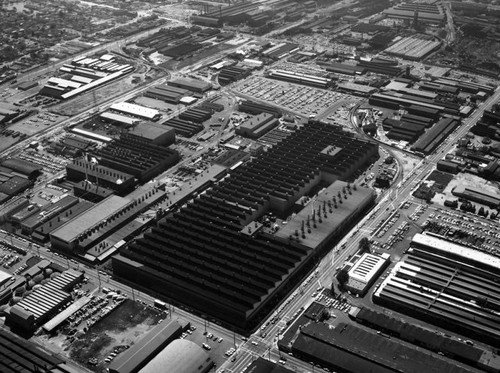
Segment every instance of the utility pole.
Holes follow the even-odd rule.
[[[97,272],[97,274],[99,285],[99,292],[101,289],[101,282],[99,268],[96,264],[95,268]]]

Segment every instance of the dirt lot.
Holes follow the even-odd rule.
[[[42,345],[46,346],[52,351],[70,358],[85,367],[96,372],[105,372],[108,364],[103,361],[118,346],[131,345],[135,343],[146,333],[156,325],[165,317],[165,314],[151,307],[127,299],[125,302],[103,319],[90,328],[88,332],[82,335],[71,344],[67,343],[65,334],[50,338],[46,336],[36,337]],[[88,364],[88,360],[93,357],[97,358],[98,363],[95,367]]]

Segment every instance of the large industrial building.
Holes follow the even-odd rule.
[[[144,367],[138,373],[158,373],[171,372],[194,373],[207,373],[213,368],[214,364],[207,352],[203,350],[200,346],[191,341],[183,339],[177,339],[169,344]]]
[[[339,237],[325,233],[323,241],[309,247],[300,237],[283,237],[252,229],[256,221],[270,210],[279,216],[291,215],[301,198],[315,188],[332,184],[337,192],[338,205],[352,203],[352,210],[345,215],[351,224],[370,206],[373,194],[360,198],[366,189],[354,186],[349,188],[338,180],[352,180],[378,157],[378,145],[361,140],[337,127],[312,120],[308,125],[291,134],[279,144],[230,172],[228,177],[180,209],[169,214],[141,238],[123,249],[118,256],[113,257],[114,274],[118,277],[133,281],[176,302],[193,308],[234,328],[244,331],[251,330],[312,266],[317,258],[323,254],[329,243]],[[333,199],[328,209],[327,214],[333,216]]]
[[[260,137],[278,125],[278,119],[274,115],[267,113],[262,113],[257,115],[246,120],[236,128],[236,134],[240,135],[245,137],[256,138]]]
[[[440,353],[452,359],[483,370],[487,372],[498,372],[500,369],[500,357],[489,349],[468,343],[462,340],[453,338],[443,333],[436,333],[433,328],[426,328],[417,324],[412,321],[406,320],[392,312],[377,311],[373,309],[365,307],[360,308],[354,307],[349,313],[349,317],[361,324],[365,325],[389,336],[394,337],[420,347],[427,349],[436,353]]]
[[[399,262],[373,295],[374,302],[410,315],[489,344],[496,345],[500,344],[500,319],[496,311],[500,306],[500,293],[498,286],[500,279],[500,262],[497,257],[458,245],[430,235],[416,234],[406,256]]]
[[[59,69],[60,77],[54,77],[50,78],[40,91],[39,94],[62,99],[68,99],[84,92],[102,85],[127,74],[135,68],[128,64],[120,64],[115,62],[115,56],[105,54],[98,58],[88,58],[84,56],[79,57],[73,60],[71,64],[65,64]]]
[[[78,198],[70,195],[66,195],[54,203],[49,204],[43,207],[38,213],[31,216],[27,219],[21,222],[21,228],[24,234],[32,234],[34,230],[40,226],[45,222],[64,212],[66,210],[77,204],[78,204]]]
[[[75,367],[67,365],[66,362],[52,353],[47,352],[38,346],[22,338],[16,336],[1,328],[0,333],[0,364],[2,373],[38,373],[42,372],[65,373],[78,373],[81,371]]]
[[[212,84],[201,80],[195,79],[180,78],[173,80],[167,82],[168,86],[180,88],[189,91],[197,93],[204,93],[208,91],[212,88]]]
[[[123,114],[129,115],[135,117],[152,121],[158,120],[161,116],[161,113],[157,110],[149,108],[139,105],[126,102],[120,102],[114,104],[110,106],[110,110],[118,113]]]
[[[433,372],[450,373],[480,373],[478,369],[466,366],[421,349],[413,347],[397,339],[387,337],[356,325],[340,322],[333,327],[325,323],[311,323],[301,327],[298,335],[292,344],[292,352],[294,356],[325,368],[331,371],[339,371],[349,373],[369,372],[386,373],[404,372],[409,373]]]
[[[114,190],[120,193],[124,193],[131,190],[136,183],[133,175],[123,172],[98,164],[86,160],[85,158],[73,160],[73,163],[68,163],[66,166],[66,173],[68,180],[79,182],[79,181],[86,180],[96,184],[102,187]]]
[[[179,158],[179,153],[175,150],[151,142],[151,138],[141,136],[136,133],[132,132],[132,134],[122,134],[119,139],[114,140],[98,151],[92,154],[98,161],[100,165],[132,175],[141,182],[146,182],[175,164]],[[172,131],[167,131],[166,139],[171,138]]]
[[[175,321],[164,321],[153,328],[127,350],[121,354],[109,365],[109,373],[138,373],[141,369],[168,345],[181,335],[183,328],[179,322]]]
[[[51,279],[39,288],[34,289],[32,293],[10,308],[7,319],[8,324],[16,328],[27,331],[33,331],[47,321],[50,317],[55,315],[59,308],[63,307],[67,303],[71,301],[72,297],[70,291],[72,287],[83,279],[83,273],[75,271],[70,269]]]

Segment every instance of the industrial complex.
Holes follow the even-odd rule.
[[[498,26],[499,8],[496,2],[307,0],[124,1],[14,0],[0,2],[0,69],[0,373],[229,373],[500,372],[500,187],[500,50]]]

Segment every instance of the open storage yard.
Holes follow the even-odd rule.
[[[70,342],[67,334],[60,334],[54,337],[41,336],[33,337],[56,353],[66,355],[83,366],[96,372],[105,372],[108,364],[111,360],[104,361],[109,357],[116,357],[116,351],[122,351],[139,340],[145,333],[159,323],[166,316],[164,312],[142,303],[126,299],[122,304],[117,306],[115,310],[110,313],[87,330],[83,329],[73,333],[74,341]]]

